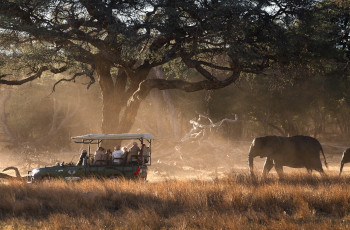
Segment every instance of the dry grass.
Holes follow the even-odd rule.
[[[179,181],[173,180],[155,183],[121,180],[110,181],[92,180],[85,180],[78,182],[50,181],[34,184],[26,184],[14,182],[0,184],[0,229],[6,229],[142,229],[289,229],[348,229],[350,225],[350,177],[328,176],[324,177],[301,174],[292,174],[282,180],[272,177],[264,181],[260,180],[252,181],[249,176],[238,174],[232,174],[223,179],[208,181],[195,180]]]

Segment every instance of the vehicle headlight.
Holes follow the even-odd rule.
[[[39,169],[33,169],[32,172],[32,176],[33,176],[39,172]]]

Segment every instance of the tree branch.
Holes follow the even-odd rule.
[[[29,77],[25,78],[21,80],[6,80],[0,79],[0,84],[13,85],[21,85],[25,83],[29,82],[38,78],[40,78],[43,72],[48,70],[50,69],[46,66],[45,66],[43,67],[42,67],[34,74]]]
[[[87,71],[76,73],[70,78],[66,79],[68,78],[63,78],[59,80],[53,85],[52,92],[55,92],[56,86],[62,82],[64,82],[62,81],[68,82],[72,81],[75,82],[75,79],[80,76],[86,75],[87,76],[90,78],[90,82],[88,84],[87,88],[89,88],[95,81],[95,77],[94,79],[93,74],[94,70],[90,70],[92,71]]]
[[[55,74],[64,72],[65,71],[69,68],[66,66],[59,68],[54,68],[47,66],[42,66],[36,72],[36,73],[28,77],[21,80],[5,80],[1,78],[0,79],[0,84],[11,85],[21,85],[25,83],[29,82],[41,77],[43,73],[44,72],[49,70],[53,73]]]
[[[199,62],[195,60],[191,60],[191,59],[186,57],[182,57],[182,59],[188,68],[194,68],[203,76],[210,81],[217,81],[219,80],[210,73],[202,67],[201,68],[200,62]]]
[[[5,76],[13,75],[11,74],[2,74],[1,76],[0,74],[0,79],[7,77]]]
[[[198,64],[207,66],[215,69],[227,71],[232,71],[232,68],[228,67],[219,66],[212,63],[210,63],[203,61],[198,61],[197,60]]]
[[[148,79],[141,82],[138,89],[129,100],[128,104],[132,103],[132,101],[137,100],[141,100],[145,98],[148,94],[150,90],[156,88],[160,90],[173,89],[177,89],[182,90],[186,92],[193,92],[201,90],[211,90],[223,88],[229,85],[237,80],[240,76],[241,70],[237,68],[237,69],[233,71],[232,75],[224,80],[220,81],[220,80],[213,81],[209,80],[205,80],[196,82],[190,82],[182,80],[176,80],[154,79]]]

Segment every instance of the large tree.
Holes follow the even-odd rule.
[[[73,77],[61,80],[69,81],[81,76],[88,76],[91,85],[96,78],[100,86],[103,100],[103,116],[102,131],[106,133],[128,132],[132,125],[141,101],[147,96],[151,89],[177,89],[189,92],[222,88],[236,81],[242,73],[260,73],[276,63],[287,65],[291,61],[300,61],[308,47],[309,38],[294,29],[298,25],[298,21],[309,20],[308,15],[319,1],[305,0],[255,0],[251,1],[233,0],[222,1],[218,0],[128,0],[2,0],[0,6],[0,64],[2,65],[0,83],[11,85],[18,85],[40,78],[46,71],[55,74],[71,71]],[[152,76],[152,68],[174,63],[179,66],[194,70],[198,73],[194,80],[188,76],[176,76],[176,78],[159,79]],[[202,79],[198,81],[198,74]]]

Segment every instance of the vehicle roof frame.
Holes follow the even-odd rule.
[[[147,133],[124,133],[122,134],[89,134],[81,136],[72,137],[72,138],[76,143],[79,140],[85,141],[86,140],[127,140],[144,139],[150,140],[154,139],[152,135]]]
[[[152,141],[154,139],[152,135],[147,133],[131,133],[129,134],[89,134],[81,136],[72,137],[72,138],[76,144],[77,143],[88,144],[88,155],[90,159],[91,149],[91,144],[97,144],[99,147],[103,140],[139,140],[141,143],[141,147],[146,139],[149,144],[149,148],[151,149]],[[151,164],[151,152],[153,151],[150,151],[149,164],[150,166]],[[143,158],[143,153],[141,150],[141,158]]]

